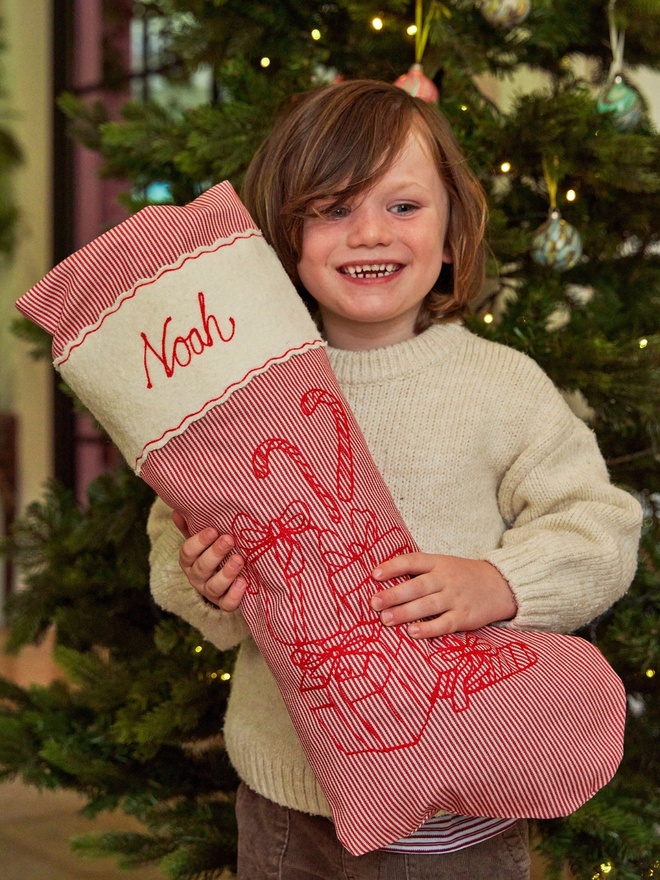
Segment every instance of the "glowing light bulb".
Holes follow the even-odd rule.
[[[194,649],[196,653],[200,653],[203,649],[201,645],[197,645]]]
[[[468,109],[466,105],[461,105],[460,109],[464,112]]]
[[[492,314],[490,313],[486,313],[483,319],[486,324],[489,324],[493,322],[494,318]]]
[[[656,673],[654,669],[647,669],[645,674],[648,678],[652,678],[654,677]]]
[[[270,58],[269,58],[265,56],[261,58],[260,63],[262,67],[267,68],[270,64],[271,63]]]
[[[574,201],[576,198],[576,191],[572,189],[569,189],[566,194],[566,199],[569,201]]]
[[[406,33],[411,36],[416,34],[417,32],[417,27],[415,24],[411,24],[413,25],[408,26]]]
[[[321,38],[321,34],[320,30],[316,29],[311,30],[311,35],[314,40],[318,40]]]
[[[604,863],[600,865],[600,870],[605,874],[609,874],[612,869],[612,864],[608,862],[609,863]]]
[[[381,19],[377,17],[376,17],[371,22],[374,29],[380,31],[383,27],[383,23]]]
[[[217,677],[217,673],[213,672],[212,672],[210,676],[212,679],[216,679]]]
[[[508,173],[511,169],[511,164],[508,162],[503,162],[500,167],[501,171],[504,173]]]
[[[223,673],[220,677],[222,681],[227,681],[231,679],[231,674],[229,673]]]
[[[639,345],[640,349],[641,349],[645,348],[648,344],[648,339],[644,338],[643,338],[639,340]]]

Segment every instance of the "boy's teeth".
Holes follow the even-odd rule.
[[[351,266],[345,267],[344,272],[354,277],[367,278],[382,277],[392,273],[398,269],[398,264],[366,264],[362,266]]]

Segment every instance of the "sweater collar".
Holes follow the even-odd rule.
[[[453,354],[468,331],[458,322],[437,325],[433,325],[420,335],[404,342],[382,348],[356,352],[327,347],[327,352],[335,375],[341,385],[349,386],[375,384],[398,378],[406,378],[446,359]]]

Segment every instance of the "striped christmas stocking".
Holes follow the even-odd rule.
[[[192,533],[209,525],[232,534],[247,563],[248,589],[241,606],[245,619],[279,686],[306,755],[330,803],[340,841],[356,855],[403,838],[440,810],[485,817],[553,817],[573,812],[612,777],[621,758],[625,705],[623,686],[597,649],[577,637],[489,628],[423,641],[410,640],[403,628],[383,628],[368,602],[379,586],[369,575],[377,563],[418,549],[399,514],[332,373],[319,334],[280,265],[228,183],[213,187],[187,207],[148,207],[66,259],[18,301],[19,310],[51,333],[56,368],[108,431],[132,467],[173,507],[184,513]]]

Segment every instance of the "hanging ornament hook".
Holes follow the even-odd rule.
[[[423,10],[423,0],[416,0],[415,11],[415,23],[416,27],[415,38],[415,62],[419,64],[422,60],[423,55],[428,41],[431,23],[435,17],[442,14],[449,18],[451,14],[448,8],[437,0],[432,0],[425,16]]]
[[[556,199],[558,183],[557,172],[559,161],[557,156],[554,156],[552,162],[553,170],[551,170],[548,160],[544,157],[542,161],[543,172],[549,196],[551,210],[556,210]]]
[[[423,0],[416,0],[415,11],[415,22],[416,26],[415,37],[415,63],[421,63],[422,58],[426,43],[426,39],[422,40],[423,24]]]
[[[613,56],[608,77],[608,83],[614,82],[615,77],[623,71],[623,58],[625,42],[625,31],[619,31],[616,25],[615,18],[615,14],[616,0],[609,0],[608,7],[608,18],[610,37],[610,44]]]

